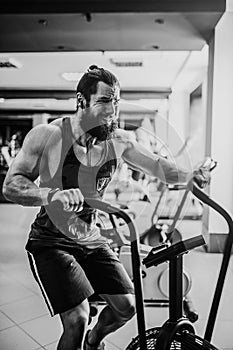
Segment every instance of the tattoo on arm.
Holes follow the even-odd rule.
[[[3,193],[6,198],[11,201],[19,204],[25,206],[39,206],[47,204],[47,198],[50,188],[40,188],[31,180],[24,176],[20,175],[15,175],[10,179],[6,179],[4,183],[3,189]]]

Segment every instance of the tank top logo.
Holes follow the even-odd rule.
[[[98,178],[96,187],[98,192],[102,191],[107,185],[109,183],[110,179],[110,177],[100,177],[102,178]]]

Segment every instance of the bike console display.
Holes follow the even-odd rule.
[[[172,245],[168,247],[168,245],[163,245],[153,248],[152,249],[149,253],[146,258],[144,258],[142,262],[147,268],[158,265],[166,261],[168,261],[177,256],[183,254],[187,253],[188,251],[193,249],[199,246],[205,245],[206,244],[204,239],[202,235],[198,235],[189,239],[184,240]]]

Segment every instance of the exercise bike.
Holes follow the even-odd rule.
[[[145,306],[162,307],[169,307],[168,278],[168,271],[167,264],[163,263],[158,267],[148,270],[142,266],[142,271],[144,303]],[[120,261],[121,261],[132,281],[133,277],[131,258],[130,238],[126,229],[127,225],[119,226],[120,219],[116,220],[113,219],[114,214],[108,214],[111,222],[111,228],[103,230],[101,230],[101,234],[105,236],[109,240],[113,250],[115,249]],[[185,316],[193,323],[197,321],[198,315],[195,309],[189,294],[192,284],[192,280],[190,274],[184,270],[183,273],[183,305]],[[168,229],[164,233],[163,240],[156,242],[155,247],[163,243],[175,243],[182,240],[182,237],[178,230],[174,230],[171,238],[169,241],[166,233]],[[140,259],[141,261],[147,256],[151,249],[151,245],[145,244],[140,240]],[[184,202],[181,204],[180,211],[185,203]],[[121,229],[123,226],[123,232]],[[175,234],[175,240],[173,237]],[[91,306],[93,306],[92,302]]]
[[[181,212],[184,207],[188,195],[188,191],[186,192],[177,208],[176,212],[174,217],[165,216],[161,216],[157,217],[157,213],[163,197],[167,190],[172,191],[181,191],[186,190],[186,185],[170,185],[162,184],[160,187],[160,195],[152,215],[151,220],[151,227],[144,232],[140,237],[140,243],[149,245],[150,246],[156,246],[167,243],[168,245],[176,243],[182,240],[182,236],[180,232],[176,227],[176,225],[181,216]],[[191,276],[187,271],[183,271],[183,307],[185,315],[192,323],[196,322],[198,319],[198,314],[194,307],[191,299],[189,296],[189,292],[191,288],[192,282]],[[160,264],[161,271],[159,275],[158,282],[158,286],[165,296],[168,297],[168,292],[164,293],[162,290],[162,286],[164,290],[164,280],[167,274],[167,268],[164,268],[165,264]],[[172,221],[172,225],[165,224],[166,221]],[[186,216],[181,218],[184,219],[190,218]]]
[[[191,322],[185,317],[183,317],[182,286],[183,254],[187,253],[191,250],[205,244],[203,236],[201,235],[170,245],[166,243],[152,249],[148,255],[143,261],[146,267],[156,266],[167,261],[169,262],[169,318],[161,327],[157,327],[146,330],[145,325],[141,269],[137,229],[129,215],[108,203],[95,199],[88,199],[87,202],[93,207],[99,210],[116,215],[124,220],[129,227],[131,242],[132,264],[134,280],[136,303],[137,315],[138,335],[131,341],[125,350],[177,350],[175,349],[192,350],[202,349],[218,350],[215,346],[210,343],[213,331],[226,274],[230,258],[233,241],[233,221],[229,214],[218,204],[214,201],[205,193],[190,179],[184,195],[185,197],[190,190],[200,200],[218,212],[226,221],[228,225],[229,231],[225,246],[222,263],[211,308],[204,337],[202,338],[195,334],[194,328]]]

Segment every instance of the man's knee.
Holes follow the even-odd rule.
[[[111,300],[109,303],[109,304],[113,309],[121,320],[124,322],[126,322],[131,319],[134,315],[136,311],[135,304],[135,299],[134,295],[128,294],[126,295],[119,295],[111,296]]]
[[[129,320],[135,315],[136,311],[134,299],[130,300],[128,300],[122,303],[122,305],[120,306],[118,311],[120,316],[123,319],[121,320],[127,321]]]
[[[61,314],[61,318],[63,325],[65,331],[68,330],[71,332],[74,331],[72,330],[77,331],[77,328],[82,328],[86,326],[88,322],[89,318],[89,305],[87,301],[83,302],[79,305]]]

